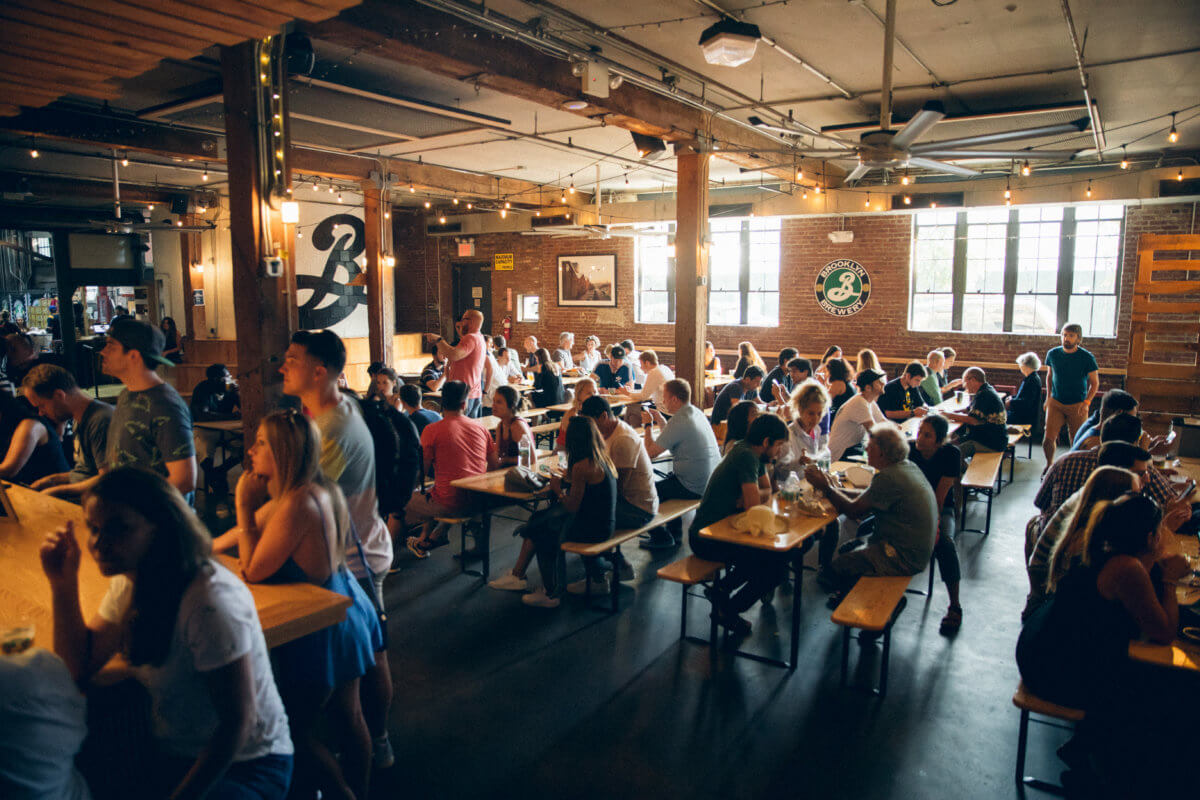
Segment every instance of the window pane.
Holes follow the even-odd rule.
[[[950,330],[952,325],[952,313],[953,295],[946,293],[941,294],[933,294],[915,295],[912,299],[912,310],[910,322],[910,329],[924,331],[943,331]]]
[[[965,292],[1002,292],[1006,249],[1007,224],[967,224],[967,255],[965,285]],[[995,209],[979,209],[977,217],[985,211],[994,213]],[[968,212],[968,219],[976,212]]]
[[[740,292],[712,291],[709,297],[709,325],[741,325],[740,312]]]
[[[709,256],[710,286],[713,291],[730,290],[737,291],[740,287],[740,265],[741,259],[740,232],[714,234]]]
[[[1072,321],[1079,322],[1083,327],[1085,336],[1111,337],[1115,335],[1115,320],[1116,298],[1110,295],[1072,295],[1069,304],[1069,315]]]
[[[749,281],[749,291],[777,291],[779,287],[780,241],[780,220],[776,218],[755,218],[750,220]]]
[[[952,285],[954,246],[954,212],[922,212],[917,215],[917,224],[912,267],[914,277],[913,286],[914,292],[949,291]],[[949,213],[949,224],[925,225],[922,220],[943,218]]]
[[[1041,294],[1039,295],[1019,295],[1014,298],[1014,307],[1012,331],[1017,333],[1052,334],[1056,332],[1057,294]]]
[[[657,323],[664,324],[669,322],[669,294],[664,291],[643,291],[640,295],[639,317],[638,321],[642,323]]]
[[[748,296],[748,317],[747,321],[748,325],[767,326],[774,326],[778,324],[779,292],[759,292],[751,291]]]
[[[1060,240],[1061,224],[1057,222],[1022,222],[1019,227],[1017,293],[1048,293],[1056,291]],[[1022,210],[1022,216],[1027,212]]]
[[[962,330],[974,332],[1002,332],[1003,328],[1004,306],[1004,295],[966,295],[963,299],[963,307]]]

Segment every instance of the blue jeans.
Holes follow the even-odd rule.
[[[293,755],[269,754],[258,758],[232,764],[204,797],[208,800],[283,800],[286,796],[291,783],[293,764]],[[194,761],[171,756],[163,756],[160,763],[161,774],[167,779],[163,785],[173,788],[191,767]]]
[[[464,416],[471,418],[479,418],[482,414],[482,398],[467,399],[464,410]]]

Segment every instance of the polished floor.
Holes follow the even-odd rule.
[[[724,655],[713,665],[705,648],[679,640],[679,586],[655,579],[654,570],[683,553],[656,557],[626,544],[639,576],[634,586],[623,588],[621,613],[610,615],[583,608],[582,598],[569,598],[555,611],[526,608],[515,593],[497,592],[460,573],[449,546],[418,563],[404,552],[386,586],[395,695],[389,724],[398,764],[377,775],[372,795],[379,798],[572,797],[686,797],[969,798],[1017,796],[1013,777],[1019,715],[1010,702],[1018,677],[1013,655],[1027,583],[1022,562],[1022,539],[1043,461],[1036,449],[1033,462],[1017,460],[1016,481],[995,500],[991,536],[960,535],[965,625],[954,640],[938,635],[938,625],[947,604],[944,586],[936,582],[933,599],[913,595],[894,628],[889,693],[882,701],[866,691],[876,674],[882,647],[851,645],[851,686],[839,687],[840,635],[809,572],[805,571],[799,665],[795,672]],[[771,655],[785,656],[792,599],[789,593],[749,612],[755,631],[742,647]],[[1055,780],[1061,768],[1053,752],[1066,734],[1036,724],[1031,730],[1027,772]],[[493,533],[493,576],[509,568],[517,550],[512,521],[498,520]],[[693,630],[707,628],[706,602],[691,603]],[[983,505],[972,503],[968,523],[982,524]],[[573,560],[568,567],[578,577],[581,566]],[[924,575],[912,587],[925,588]]]

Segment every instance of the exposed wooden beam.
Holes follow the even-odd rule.
[[[39,198],[54,198],[66,200],[77,200],[81,198],[111,198],[113,193],[111,181],[71,178],[3,170],[0,174],[0,193],[21,193],[28,192]],[[140,202],[167,203],[174,196],[187,193],[187,190],[171,191],[158,187],[121,182],[121,196],[123,202]]]
[[[85,112],[55,108],[51,109],[28,109],[16,117],[0,119],[0,129],[27,135],[95,144],[126,150],[155,153],[176,157],[210,161],[219,160],[218,138],[212,135],[117,115]]]
[[[675,269],[676,311],[675,328],[675,370],[678,377],[688,380],[693,389],[692,401],[703,408],[705,386],[703,360],[708,305],[707,268],[708,252],[704,240],[708,217],[708,191],[709,155],[691,150],[681,150],[677,157],[678,175],[676,210]]]
[[[581,93],[581,79],[573,75],[570,64],[523,44],[473,26],[447,14],[421,6],[386,3],[381,0],[369,0],[334,19],[302,26],[312,37],[385,60],[416,67],[558,109],[567,101],[584,100],[586,108],[572,112],[588,118],[603,117],[608,124],[674,142],[688,142],[709,134],[719,140],[723,149],[718,155],[742,166],[761,168],[765,160],[753,157],[756,149],[779,149],[779,142],[726,119],[712,118],[707,112],[627,82],[607,98],[592,97]],[[795,176],[789,168],[773,170],[773,174],[790,179]],[[831,166],[828,170],[834,186],[843,171]],[[804,169],[815,171],[821,162],[803,160]]]
[[[364,181],[361,185],[364,202],[364,246],[368,325],[369,352],[371,361],[381,361],[390,366],[393,360],[392,345],[395,328],[395,292],[393,278],[393,269],[383,265],[381,255],[385,251],[383,210],[391,207],[385,201],[381,201],[380,191],[371,181]]]

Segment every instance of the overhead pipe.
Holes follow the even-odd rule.
[[[897,0],[887,0],[885,14],[885,36],[883,58],[883,68],[881,88],[880,128],[886,131],[890,129],[892,113],[892,79]]]
[[[1087,76],[1083,63],[1082,52],[1073,21],[1072,15],[1069,7],[1068,0],[1061,0],[1061,7],[1068,30],[1076,65],[1079,75],[1093,135],[1097,160],[1102,162],[1104,145],[1102,130],[1090,96]]]

